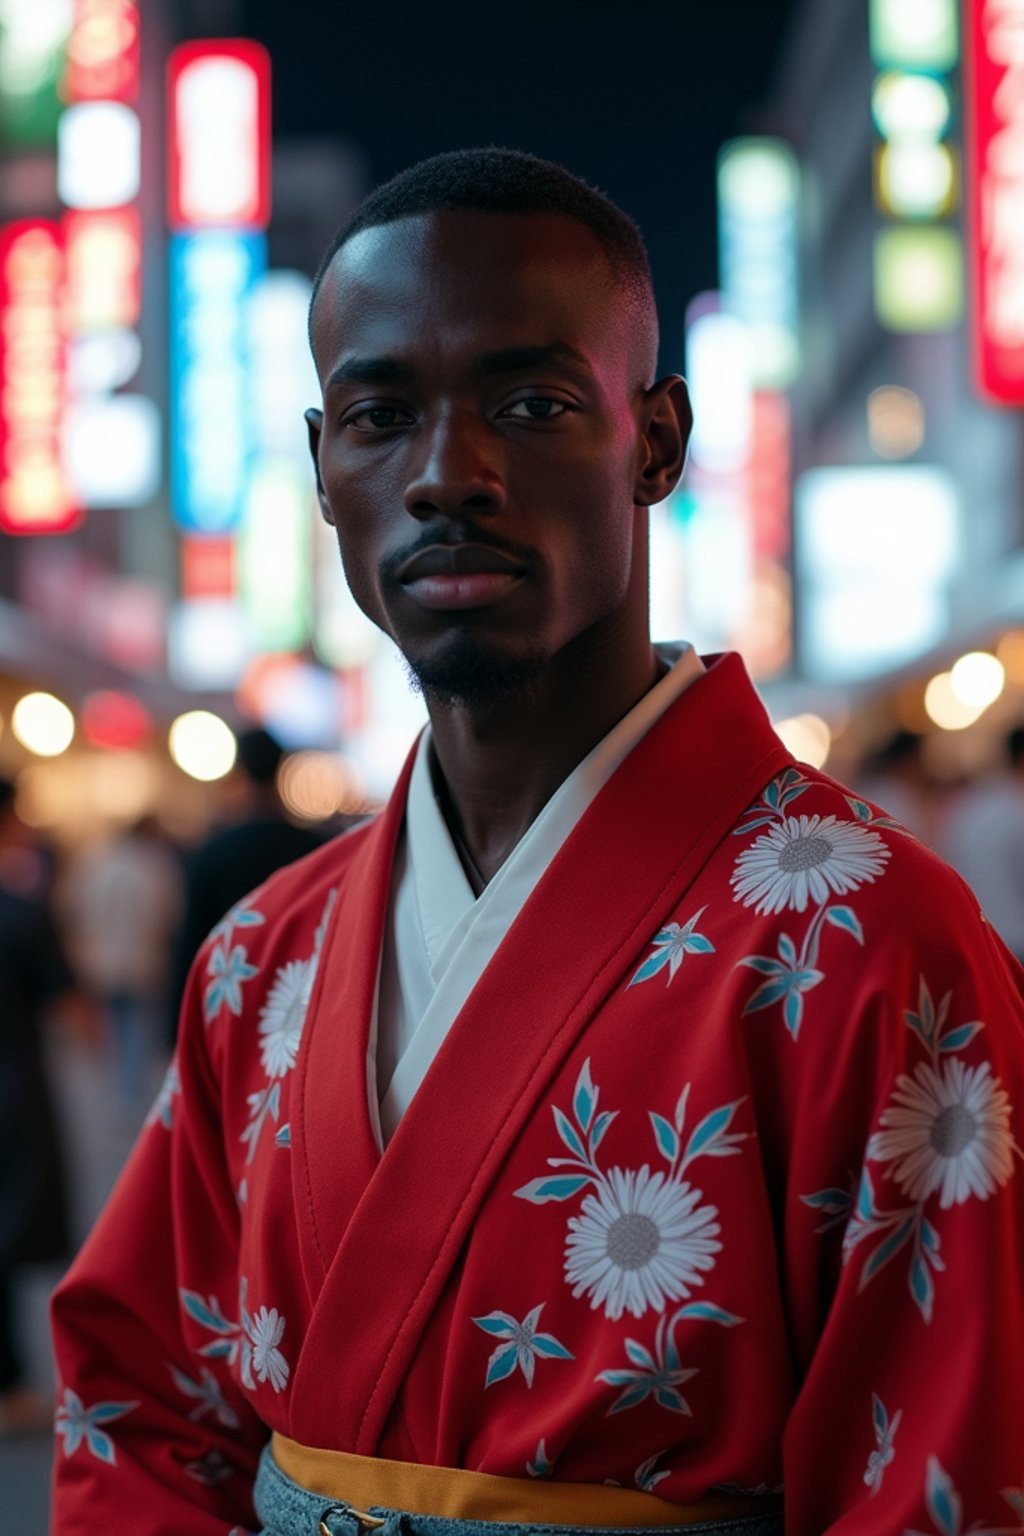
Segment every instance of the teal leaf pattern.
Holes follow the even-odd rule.
[[[526,1471],[529,1476],[535,1478],[549,1477],[554,1469],[554,1464],[548,1457],[543,1436],[538,1442],[537,1448],[534,1457],[526,1462]]]
[[[902,1410],[898,1410],[891,1419],[882,1400],[873,1392],[872,1397],[872,1422],[877,1447],[870,1453],[862,1481],[876,1494],[881,1487],[886,1467],[893,1461],[895,1455],[894,1440],[902,1418]]]
[[[606,1418],[628,1411],[653,1398],[657,1405],[674,1414],[690,1416],[692,1411],[680,1388],[699,1373],[699,1368],[683,1367],[675,1335],[676,1327],[685,1320],[711,1321],[730,1327],[738,1325],[742,1319],[713,1304],[699,1303],[678,1308],[670,1317],[664,1313],[656,1326],[652,1349],[631,1338],[625,1339],[625,1348],[630,1365],[625,1368],[613,1368],[601,1371],[594,1380],[621,1390],[607,1410]]]
[[[987,1199],[1012,1176],[1014,1155],[1020,1155],[1009,1130],[1010,1102],[987,1062],[967,1067],[958,1055],[977,1038],[984,1025],[976,1020],[952,1022],[952,994],[948,992],[936,1002],[924,975],[919,978],[916,1005],[903,1011],[904,1024],[925,1058],[917,1062],[912,1074],[900,1073],[878,1128],[869,1139],[856,1202],[844,1236],[844,1260],[862,1245],[866,1253],[859,1282],[861,1290],[900,1252],[908,1253],[907,1287],[916,1309],[927,1324],[933,1319],[937,1275],[945,1269],[939,1232],[927,1213],[935,1199],[943,1210],[972,1198]],[[908,1202],[886,1209],[879,1202],[868,1164],[881,1164],[886,1177],[895,1181]]]

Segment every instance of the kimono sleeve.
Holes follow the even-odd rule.
[[[99,1530],[131,1530],[134,1536],[221,1536],[255,1527],[250,1490],[267,1429],[248,1404],[231,1369],[243,1344],[238,1321],[238,1212],[223,1152],[218,1084],[208,1055],[195,967],[185,997],[178,1053],[142,1135],[99,1222],[55,1294],[52,1313],[60,1392],[57,1409],[53,1529],[63,1536],[92,1536]]]
[[[857,1155],[852,1135],[832,1162],[831,1188],[804,1183],[794,1199],[832,1265],[833,1288],[788,1426],[784,1445],[786,1530],[799,1536],[954,1536],[1024,1532],[1024,1176],[1019,1145],[1024,1137],[1024,975],[981,916],[965,887],[951,878],[937,894],[946,914],[928,913],[931,932],[883,958],[873,1006],[859,1019],[861,1084],[849,1073],[842,1091],[864,1101],[851,1117],[862,1127]],[[825,1146],[831,1130],[820,1124],[809,1133]],[[917,926],[901,909],[893,928]]]

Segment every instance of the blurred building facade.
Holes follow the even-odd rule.
[[[332,231],[362,195],[366,174],[358,154],[339,142],[271,143],[270,63],[261,47],[244,39],[190,44],[188,7],[123,0],[4,0],[0,14],[0,530],[0,763],[21,781],[19,808],[29,821],[70,842],[156,809],[184,836],[203,830],[217,806],[215,785],[230,760],[224,729],[261,720],[293,747],[336,749],[367,712],[360,670],[367,643],[347,608],[336,552],[318,536],[301,410],[317,398],[303,334],[310,278]],[[360,793],[357,775],[340,761],[308,769],[317,790],[293,794],[296,815],[324,815]],[[193,750],[182,757],[169,730],[182,715]]]
[[[356,610],[342,579],[332,533],[317,518],[300,413],[317,395],[303,335],[310,280],[330,235],[369,184],[359,150],[340,140],[289,143],[271,139],[272,61],[249,40],[193,41],[189,32],[235,26],[230,0],[202,14],[185,0],[0,0],[0,317],[5,343],[0,406],[0,769],[21,775],[25,818],[69,842],[158,808],[175,832],[203,831],[232,752],[229,728],[259,722],[306,756],[290,769],[294,813],[312,819],[384,793],[423,714],[392,651]],[[985,254],[981,214],[999,190],[981,186],[999,133],[1024,129],[994,109],[1006,47],[993,0],[809,0],[797,9],[771,95],[720,159],[720,287],[693,299],[679,358],[694,395],[696,427],[682,488],[652,515],[652,620],[655,636],[741,648],[793,750],[842,771],[897,730],[922,732],[939,769],[951,778],[973,770],[1024,706],[1024,516],[1021,493],[1024,299],[974,297],[979,284],[1024,268],[1024,217],[998,220],[1003,246]],[[983,391],[977,316],[1002,315]]]
[[[1024,714],[1024,434],[1022,430],[1024,287],[996,291],[993,250],[1000,238],[1024,262],[1024,222],[998,212],[994,139],[1023,129],[997,90],[1012,54],[1011,8],[982,0],[836,0],[827,7],[807,3],[798,11],[758,125],[796,154],[800,180],[799,288],[801,365],[790,385],[794,664],[768,695],[792,709],[821,702],[830,727],[852,727],[834,744],[840,772],[898,730],[920,731],[937,774],[954,781],[994,758],[1005,725]]]

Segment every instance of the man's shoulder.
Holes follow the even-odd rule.
[[[769,782],[736,822],[729,840],[735,862],[732,883],[737,900],[764,913],[848,899],[889,920],[873,927],[876,940],[891,929],[893,938],[904,939],[925,933],[947,932],[978,916],[978,902],[960,874],[880,806],[820,770],[794,763]]]

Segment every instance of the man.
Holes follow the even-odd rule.
[[[435,1536],[490,1529],[662,1529],[863,1536],[1019,1528],[1024,1512],[1021,1120],[1022,978],[956,877],[864,803],[787,757],[736,659],[655,654],[646,629],[646,511],[678,482],[690,416],[680,378],[653,379],[657,327],[639,233],[616,208],[557,167],[500,150],[429,160],[372,195],[327,258],[310,315],[324,408],[308,416],[324,516],[337,527],[348,582],[365,611],[399,642],[432,717],[381,817],[279,875],[227,916],[201,951],[183,1016],[179,1077],[54,1307],[63,1387],[55,1531],[223,1536],[258,1519],[273,1536],[382,1530]]]

